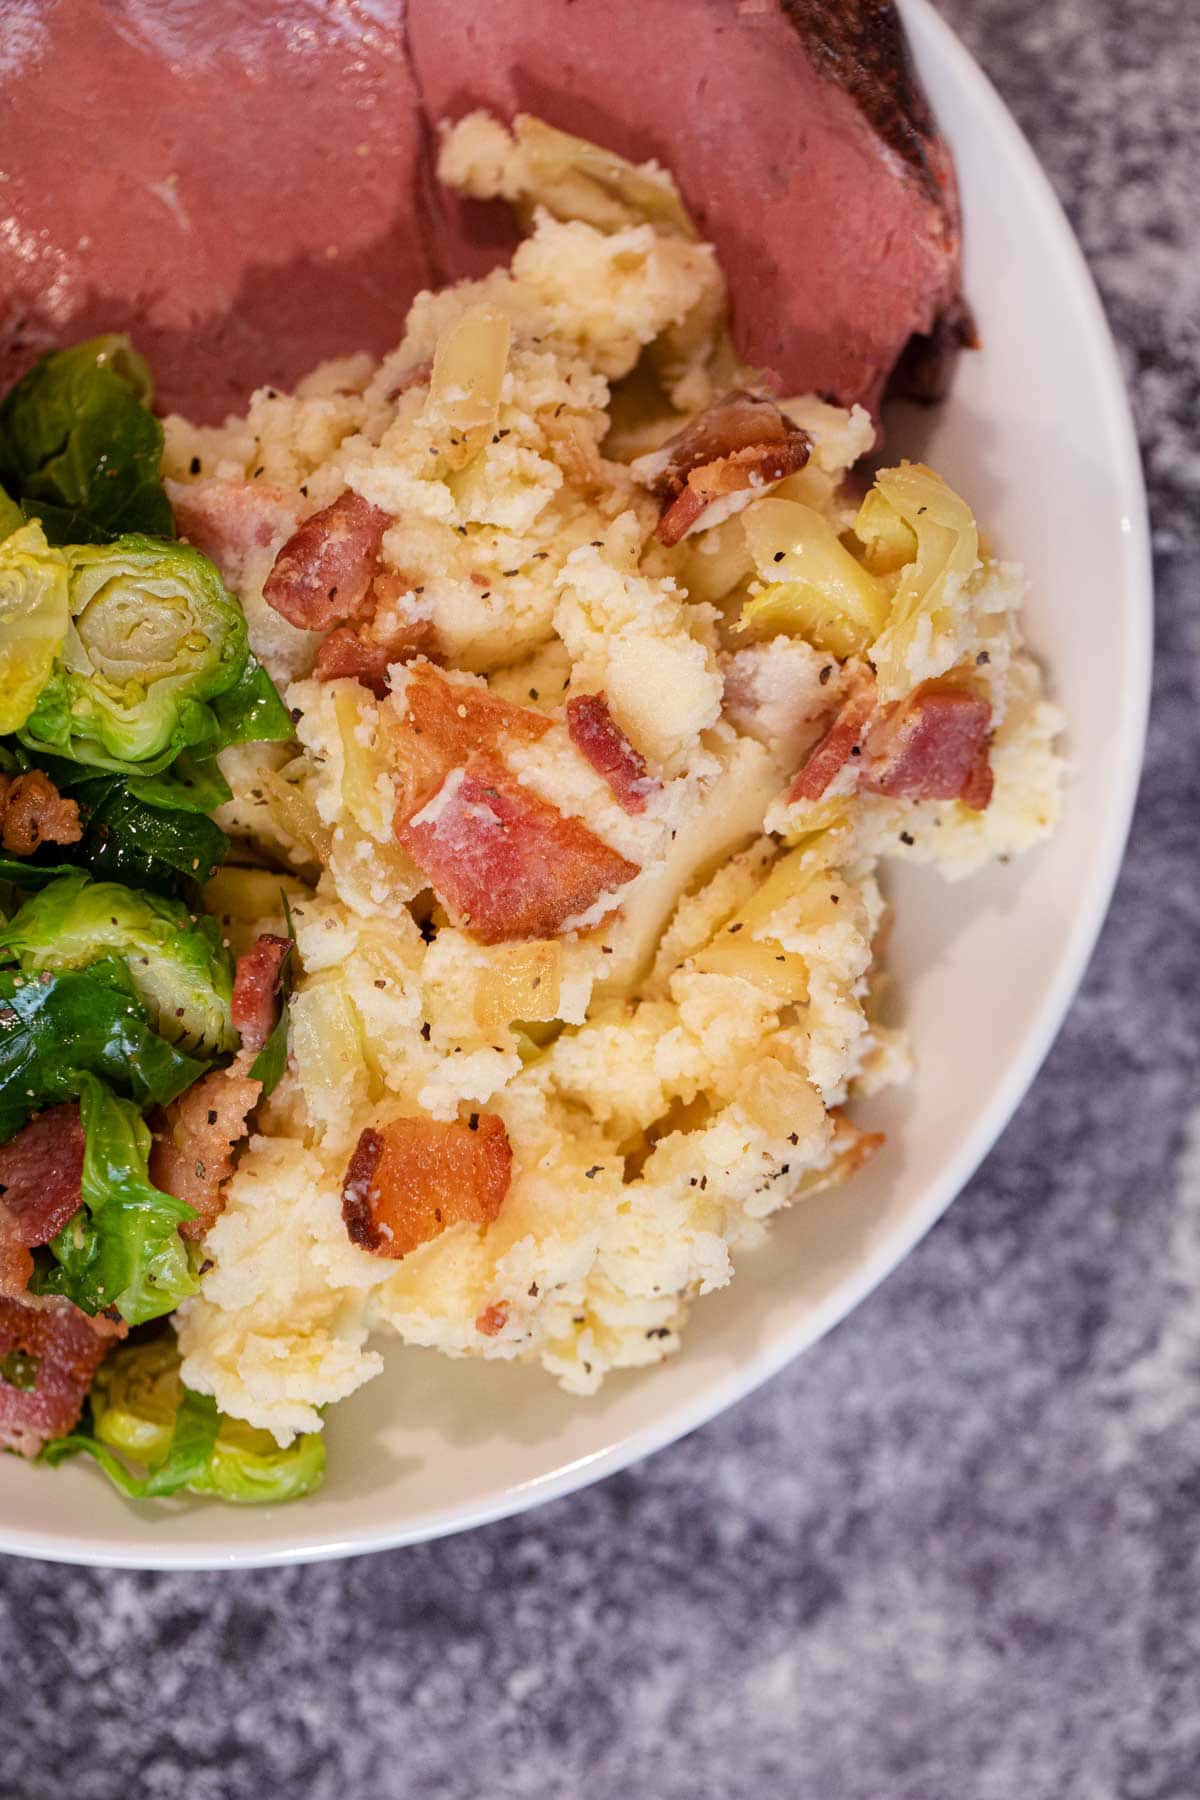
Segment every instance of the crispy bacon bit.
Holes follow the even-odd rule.
[[[123,1334],[123,1328],[101,1316],[93,1320],[65,1300],[53,1298],[28,1303],[0,1295],[0,1446],[28,1457],[35,1456],[51,1438],[69,1433],[76,1424],[95,1373],[113,1339]]]
[[[23,1243],[15,1223],[0,1205],[0,1296],[20,1297],[25,1294],[33,1271],[33,1260],[30,1250]]]
[[[398,796],[398,818],[406,819],[436,794],[451,771],[465,765],[475,753],[493,751],[507,738],[533,743],[549,730],[552,722],[545,715],[494,696],[477,681],[450,681],[426,661],[417,661],[409,670],[403,695],[389,721],[388,736]]]
[[[556,935],[573,919],[589,911],[603,895],[628,884],[639,870],[574,818],[567,818],[519,783],[497,759],[477,755],[467,769],[453,772],[430,805],[397,827],[397,837],[429,879],[452,915],[482,943]]]
[[[392,521],[388,515],[348,488],[333,502],[304,521],[283,546],[263,587],[263,598],[284,618],[301,629],[320,630],[358,618],[368,600],[382,539]]]
[[[800,800],[812,802],[819,800],[861,743],[875,710],[875,689],[873,681],[861,676],[852,687],[829,729],[812,750],[785,796],[788,805]]]
[[[317,680],[357,679],[380,699],[389,691],[388,669],[395,663],[410,661],[418,657],[432,658],[436,648],[436,631],[430,618],[414,618],[403,610],[403,602],[415,584],[394,571],[384,570],[374,576],[369,597],[370,616],[360,626],[337,626],[320,646],[313,672]]]
[[[971,804],[981,811],[991,797],[990,767],[987,762],[987,742],[991,724],[991,706],[983,696],[947,682],[925,682],[879,720],[868,735],[859,784],[864,790],[907,800],[952,800],[972,793]]]
[[[604,693],[575,696],[568,700],[565,710],[569,735],[579,751],[604,779],[623,808],[630,813],[644,812],[648,795],[659,790],[661,783],[647,774],[645,761],[613,719]]]
[[[490,1303],[475,1319],[475,1328],[482,1335],[494,1337],[501,1334],[508,1322],[509,1304],[506,1300]]]
[[[280,973],[291,946],[289,938],[267,933],[258,936],[249,950],[238,958],[232,995],[231,1008],[233,1022],[241,1037],[243,1052],[255,1057],[265,1045],[278,1018]]]
[[[441,1122],[423,1117],[397,1117],[379,1128],[362,1131],[343,1181],[343,1216],[350,1240],[376,1255],[397,1260],[457,1223],[486,1224],[496,1219],[511,1183],[512,1151],[504,1123],[495,1113],[479,1112],[473,1127],[465,1122]]]
[[[285,489],[263,481],[206,479],[183,482],[168,479],[165,484],[180,535],[214,562],[227,585],[239,586],[248,556],[256,549],[264,549],[285,532],[290,534],[296,527],[296,501]]]
[[[991,736],[990,731],[980,744],[966,781],[958,797],[965,806],[979,812],[986,810],[991,801],[994,789],[994,774],[990,760],[990,744]]]
[[[435,633],[431,620],[415,620],[406,628],[382,640],[350,626],[337,626],[324,641],[319,649],[313,672],[316,680],[329,681],[344,678],[356,679],[380,700],[391,690],[387,672],[394,663],[408,661],[419,656],[429,656],[435,645]]]
[[[42,843],[68,844],[80,841],[82,830],[77,802],[63,797],[48,776],[39,769],[15,776],[0,774],[0,843],[5,851],[18,856],[32,855]]]
[[[631,465],[634,475],[666,502],[655,533],[663,545],[671,547],[695,529],[712,525],[733,514],[777,482],[807,465],[812,449],[811,439],[788,418],[770,398],[735,389],[702,412],[661,448]]]
[[[179,1226],[181,1235],[194,1241],[203,1238],[224,1209],[224,1187],[233,1172],[236,1148],[247,1135],[249,1116],[260,1097],[261,1083],[249,1077],[241,1066],[246,1055],[244,1050],[229,1069],[212,1071],[170,1104],[156,1123],[149,1165],[150,1178],[155,1186],[194,1207],[198,1217]]]
[[[424,661],[412,665],[388,723],[389,746],[397,793],[396,834],[459,923],[483,943],[551,935],[639,872],[574,818],[567,818],[519,783],[496,754],[507,741],[537,741],[552,725],[545,715],[498,698],[479,683],[448,680]]]
[[[0,1292],[21,1292],[26,1288],[32,1268],[29,1249],[49,1243],[70,1220],[82,1203],[81,1183],[85,1142],[78,1104],[73,1102],[51,1107],[32,1117],[16,1135],[0,1149]]]
[[[199,1217],[180,1226],[181,1236],[195,1240],[203,1238],[224,1209],[224,1188],[234,1170],[237,1149],[248,1133],[250,1116],[261,1095],[261,1083],[248,1072],[278,1020],[280,972],[291,941],[275,934],[261,934],[237,962],[231,1006],[233,1021],[242,1038],[241,1049],[230,1068],[210,1072],[167,1107],[156,1121],[149,1170],[154,1185],[193,1206]]]

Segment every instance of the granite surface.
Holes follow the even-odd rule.
[[[897,1274],[819,1347],[730,1414],[645,1465],[528,1517],[423,1548],[339,1565],[226,1576],[115,1575],[0,1562],[0,1800],[361,1800],[516,1800],[760,1800],[1195,1800],[1200,1794],[1200,1114],[1198,1110],[1200,866],[1200,210],[1200,5],[1172,0],[942,0],[1028,129],[1081,233],[1123,344],[1150,473],[1159,559],[1158,665],[1150,753],[1129,862],[1084,991],[1028,1100],[968,1192]]]

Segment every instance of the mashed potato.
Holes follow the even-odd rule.
[[[846,540],[859,515],[842,479],[873,441],[871,420],[802,396],[781,409],[812,440],[807,462],[778,481],[758,475],[674,544],[661,541],[660,445],[731,384],[722,281],[710,249],[674,228],[669,177],[643,170],[648,217],[562,218],[538,207],[508,133],[476,117],[447,138],[442,173],[468,191],[528,201],[533,225],[508,269],[414,301],[403,342],[377,366],[360,357],[319,369],[291,396],[265,390],[220,430],[168,421],[168,472],[181,521],[195,520],[245,603],[254,648],[284,690],[297,727],[294,747],[227,753],[235,799],[221,816],[242,847],[209,895],[236,949],[260,929],[283,929],[278,892],[287,889],[299,949],[286,1075],[260,1115],[206,1244],[203,1289],[177,1316],[186,1383],[285,1442],[379,1369],[374,1331],[456,1354],[536,1361],[575,1393],[593,1393],[608,1371],[656,1362],[676,1348],[691,1300],[723,1284],[776,1210],[849,1175],[874,1149],[844,1110],[855,1095],[907,1074],[907,1046],[871,1017],[873,952],[885,914],[875,866],[885,852],[927,859],[953,878],[1030,845],[1052,828],[1058,801],[1057,717],[1020,638],[1021,574],[982,555],[960,501],[933,549],[921,514],[888,513],[884,538]],[[552,898],[584,852],[599,874],[576,911],[542,927],[496,931],[460,897],[447,820],[516,842],[522,829],[475,792],[465,752],[405,813],[396,800],[419,749],[414,721],[433,684],[465,731],[494,702],[505,722],[485,747],[507,803],[550,834],[532,854]],[[504,1137],[511,1162],[494,1216],[445,1224],[401,1257],[358,1242],[347,1228],[348,1172],[360,1146],[398,1119]],[[262,592],[284,542],[348,490],[385,514],[370,631],[399,650],[384,683],[313,673],[325,632],[289,623]],[[876,725],[904,740],[870,765],[901,767],[927,720],[904,712],[909,687],[990,732],[991,804],[867,789],[857,743],[818,793],[813,768],[869,682]],[[846,617],[812,619],[813,581],[788,548],[755,563],[764,518],[790,519],[883,627],[850,645]],[[629,787],[573,727],[600,695]]]

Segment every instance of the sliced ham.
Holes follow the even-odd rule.
[[[662,784],[647,773],[645,761],[613,719],[604,693],[572,696],[565,709],[569,735],[578,750],[607,783],[621,806],[629,813],[644,813],[648,795],[659,790]]]
[[[360,1247],[382,1257],[399,1259],[458,1223],[485,1225],[497,1217],[511,1184],[512,1152],[505,1125],[497,1115],[480,1111],[468,1121],[440,1122],[424,1117],[401,1117],[362,1132],[344,1176],[342,1210],[348,1236]]]
[[[428,806],[397,825],[396,836],[428,878],[456,922],[484,944],[550,936],[572,927],[604,897],[623,887],[640,872],[575,818],[567,817],[526,788],[495,758],[478,755],[463,769],[454,771]]]
[[[29,1250],[49,1243],[62,1230],[82,1205],[81,1183],[85,1142],[78,1103],[71,1102],[53,1106],[33,1116],[12,1139],[0,1148],[0,1293],[23,1293],[33,1268]]]
[[[639,161],[653,155],[675,173],[690,211],[731,274],[736,345],[749,364],[778,371],[785,390],[873,404],[912,334],[938,348],[940,321],[953,316],[961,282],[958,207],[951,159],[911,70],[892,0],[682,0],[621,10],[606,0],[533,0],[481,7],[475,0],[376,0],[360,14],[290,0],[259,8],[229,0],[184,9],[78,0],[39,10],[35,50],[14,49],[0,81],[5,130],[5,212],[15,227],[0,243],[0,384],[14,380],[46,346],[128,328],[156,372],[161,407],[216,422],[264,382],[288,385],[327,356],[394,346],[415,293],[504,260],[514,239],[506,212],[445,196],[432,180],[433,123],[485,104],[506,120],[522,109]],[[87,94],[69,133],[62,130],[62,95]]]
[[[96,1370],[121,1328],[102,1317],[92,1320],[64,1299],[45,1299],[28,1303],[0,1294],[0,1447],[33,1458],[50,1439],[70,1432],[77,1423]]]
[[[263,597],[285,620],[302,629],[323,630],[352,620],[361,615],[369,597],[383,537],[392,521],[388,515],[348,488],[335,501],[307,518],[282,547],[263,588]]]
[[[194,1207],[197,1217],[180,1226],[182,1237],[201,1240],[224,1210],[224,1189],[234,1170],[238,1149],[248,1134],[250,1117],[262,1093],[261,1082],[250,1075],[252,1063],[267,1041],[279,1017],[281,972],[291,941],[274,934],[261,934],[237,962],[232,999],[232,1017],[243,1041],[231,1067],[211,1071],[163,1110],[155,1125],[148,1172],[155,1186]]]
[[[762,495],[766,489],[805,466],[812,452],[812,441],[769,398],[735,389],[696,416],[684,429],[656,451],[631,464],[633,474],[665,501],[655,535],[669,548],[693,531],[716,524]]]
[[[179,534],[214,563],[226,584],[235,588],[242,584],[248,558],[295,530],[297,521],[296,497],[280,487],[260,481],[205,478],[185,482],[168,479],[165,484]]]
[[[949,683],[926,682],[873,726],[867,738],[859,784],[866,791],[914,801],[962,799],[979,811],[990,802],[992,782],[987,752],[991,723],[991,707],[984,697]]]
[[[60,794],[56,786],[43,771],[33,770],[16,776],[0,774],[0,844],[7,853],[19,856],[30,856],[44,843],[71,844],[80,840],[82,833],[78,803]]]

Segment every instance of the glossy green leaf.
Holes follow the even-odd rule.
[[[148,408],[153,395],[149,368],[123,335],[111,334],[44,356],[0,402],[0,480],[28,518],[39,518],[50,542],[57,544],[105,543],[131,530],[168,538],[174,535],[173,515],[160,478],[163,429]]]
[[[189,1052],[214,1057],[235,1049],[238,1038],[230,1015],[234,963],[213,919],[165,897],[143,893],[117,883],[96,881],[80,870],[56,880],[28,898],[0,933],[0,950],[16,957],[23,974],[34,975],[82,969],[103,958],[123,957],[136,992],[159,1035]]]
[[[48,1246],[55,1266],[34,1275],[33,1291],[63,1295],[91,1316],[113,1306],[131,1327],[165,1315],[199,1288],[178,1226],[196,1217],[193,1207],[153,1187],[147,1174],[151,1137],[135,1103],[118,1096],[93,1074],[82,1074],[77,1081],[85,1140],[81,1209]]]
[[[123,963],[109,958],[81,971],[30,976],[13,969],[0,969],[0,1142],[8,1141],[35,1110],[79,1094],[82,1073],[93,1072],[143,1105],[168,1103],[203,1074],[209,1065],[168,1044],[154,1032]]]

